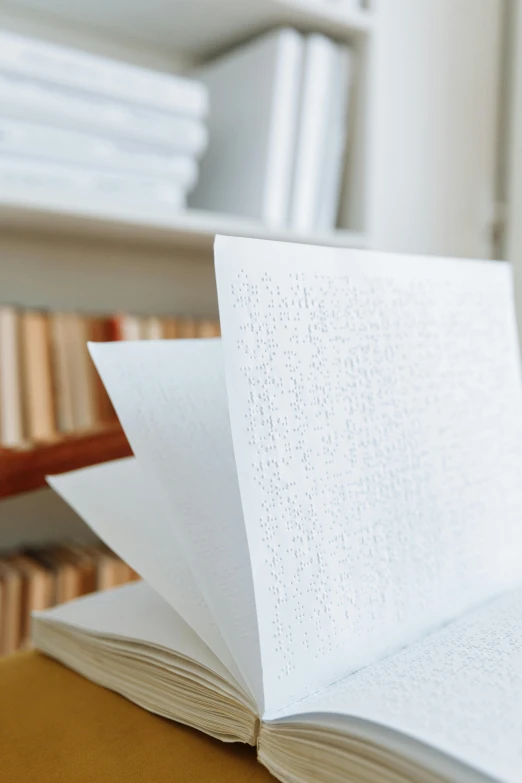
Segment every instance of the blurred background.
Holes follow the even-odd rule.
[[[26,643],[28,611],[136,576],[101,545],[65,505],[44,488],[46,475],[126,455],[130,452],[85,349],[86,341],[219,336],[212,256],[213,236],[218,233],[355,248],[513,261],[522,316],[522,7],[516,0],[149,0],[3,0],[0,9],[0,655]]]

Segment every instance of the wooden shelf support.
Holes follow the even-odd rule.
[[[0,499],[13,496],[21,493],[47,487],[45,477],[132,455],[132,450],[119,424],[112,426],[91,432],[67,435],[52,443],[39,444],[27,449],[12,449],[0,450]]]

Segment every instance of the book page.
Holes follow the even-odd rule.
[[[521,783],[522,775],[522,590],[520,588],[492,601],[387,659],[372,665],[283,711],[279,718],[287,718],[294,723],[303,720],[318,726],[329,725],[343,732],[343,726],[350,732],[344,717],[356,717],[394,730],[420,741],[493,778],[511,783]]]
[[[192,573],[186,563],[171,519],[157,500],[156,494],[150,487],[135,458],[127,458],[89,467],[46,479],[50,485],[87,523],[102,540],[140,574],[181,616],[220,659],[234,677],[246,688],[233,657],[225,643]]]
[[[91,353],[144,475],[165,510],[183,556],[220,631],[260,710],[263,706],[259,642],[249,553],[242,513],[230,428],[221,341],[197,339],[90,344]],[[168,560],[171,549],[167,547],[163,553]],[[177,567],[173,556],[171,568]]]
[[[137,582],[89,595],[42,612],[36,612],[35,616],[46,622],[55,622],[81,629],[95,635],[101,634],[113,638],[127,639],[170,650],[174,654],[186,657],[211,670],[224,679],[230,681],[230,674],[219,660],[175,610],[145,582]]]
[[[522,396],[510,268],[506,264],[393,255],[218,237],[214,249],[232,431],[254,582],[267,713],[291,703],[404,646],[483,601],[516,585],[520,580],[522,480]]]

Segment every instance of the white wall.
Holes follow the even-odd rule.
[[[212,255],[211,251],[197,252],[184,249],[134,243],[98,241],[94,236],[91,240],[62,236],[23,235],[0,231],[0,303],[15,303],[23,306],[56,309],[78,309],[84,311],[107,313],[126,311],[146,314],[187,315],[198,317],[213,317],[217,315],[217,300]]]
[[[519,331],[522,337],[522,0],[517,0],[514,5],[512,39],[511,81],[510,98],[511,109],[510,116],[509,151],[507,169],[508,204],[506,234],[506,258],[514,263],[517,306],[519,321]]]
[[[372,230],[374,246],[386,250],[475,257],[488,257],[491,247],[489,225],[495,200],[498,92],[503,0],[380,0],[375,74],[372,196]]]

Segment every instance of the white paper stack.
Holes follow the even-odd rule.
[[[190,204],[198,208],[227,212],[253,218],[273,227],[290,227],[302,233],[325,232],[333,229],[336,223],[346,152],[352,55],[349,49],[319,34],[304,36],[292,29],[280,29],[266,34],[197,70],[194,74],[208,87],[210,99],[209,129],[210,133],[209,149],[202,162],[199,182],[190,198]]]
[[[146,210],[164,208],[167,212],[185,207],[187,193],[195,186],[198,174],[198,162],[207,147],[208,132],[205,122],[208,105],[207,88],[198,81],[142,68],[10,33],[0,31],[0,199],[11,201],[71,202],[98,206],[116,204]]]

